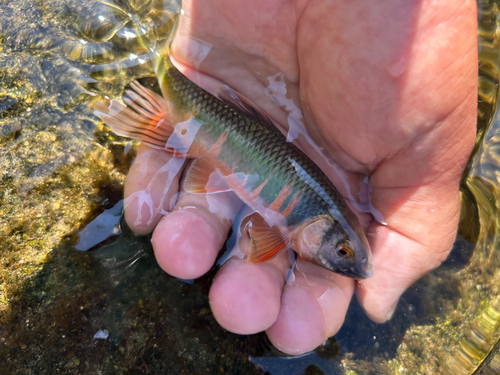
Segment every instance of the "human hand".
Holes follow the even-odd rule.
[[[355,281],[322,269],[302,259],[298,259],[293,283],[285,283],[285,273],[290,266],[285,253],[261,264],[251,264],[242,259],[231,259],[222,266],[213,282],[209,297],[214,316],[225,329],[240,334],[250,334],[265,330],[273,344],[285,353],[298,354],[312,350],[341,328],[353,291],[368,317],[382,323],[391,317],[401,293],[418,278],[437,266],[446,258],[455,236],[459,213],[458,183],[474,141],[475,130],[477,67],[475,3],[462,0],[457,3],[423,1],[419,3],[405,4],[388,0],[353,2],[341,0],[320,2],[215,0],[201,2],[183,1],[184,13],[172,50],[179,67],[191,80],[212,92],[222,81],[249,98],[286,130],[289,113],[264,94],[269,78],[282,72],[287,95],[301,111],[313,139],[340,168],[337,174],[302,136],[298,139],[300,147],[323,168],[343,195],[348,195],[344,181],[348,181],[352,195],[357,196],[359,183],[365,175],[370,175],[370,202],[388,224],[380,225],[368,214],[359,215],[372,248],[374,276],[366,280]],[[158,263],[169,274],[182,278],[197,278],[211,268],[241,203],[232,192],[209,195],[182,194],[168,214],[179,187],[182,162],[169,163],[175,168],[163,168],[172,158],[166,153],[141,145],[136,160],[127,177],[125,194],[128,198],[125,216],[134,232],[149,233],[154,229],[152,241]],[[200,53],[210,44],[211,50],[198,67]],[[242,238],[240,248],[244,253],[248,245]]]

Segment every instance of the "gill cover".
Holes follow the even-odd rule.
[[[308,223],[300,232],[297,241],[298,251],[301,256],[331,271],[350,277],[358,279],[363,279],[371,276],[372,272],[369,257],[370,252],[368,243],[361,230],[362,239],[360,239],[358,233],[361,228],[344,228],[329,215],[323,215]]]

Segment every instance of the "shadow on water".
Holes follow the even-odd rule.
[[[10,302],[10,308],[0,330],[0,337],[5,338],[0,348],[0,366],[2,373],[37,374],[62,372],[67,373],[187,373],[193,374],[225,373],[237,368],[244,373],[258,373],[257,367],[248,362],[248,348],[258,348],[262,339],[261,335],[246,337],[229,334],[214,321],[209,308],[207,294],[212,273],[189,285],[165,274],[155,262],[148,237],[136,237],[126,229],[124,234],[106,243],[90,254],[73,250],[74,238],[66,238],[50,254],[42,270],[19,289],[17,295]],[[110,334],[105,340],[93,338],[100,329]]]

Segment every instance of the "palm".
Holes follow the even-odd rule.
[[[184,4],[185,11],[173,49],[173,54],[190,78],[209,90],[222,81],[248,97],[286,130],[288,112],[263,94],[271,76],[282,72],[286,85],[286,95],[301,111],[313,138],[343,170],[355,195],[357,183],[366,175],[370,175],[371,202],[389,225],[383,227],[365,214],[363,219],[372,248],[375,274],[358,288],[358,298],[368,315],[377,322],[389,319],[401,293],[416,279],[439,264],[446,256],[454,238],[459,210],[458,181],[474,139],[475,69],[475,20],[473,12],[464,8],[455,14],[460,20],[452,25],[450,16],[430,17],[447,11],[428,7],[417,14],[415,9],[393,8],[388,1],[353,3],[343,1],[303,4],[300,10],[292,0],[265,2],[266,9],[257,11],[254,2],[217,1]],[[304,261],[299,261],[294,284],[284,284],[284,274],[289,265],[285,255],[256,266],[237,259],[224,264],[214,282],[210,294],[212,309],[220,324],[231,331],[244,334],[267,330],[270,339],[279,349],[291,353],[300,353],[312,349],[338,330],[341,325],[354,288],[354,281],[322,270]],[[196,210],[175,210],[159,222],[152,239],[159,264],[169,273],[183,278],[198,277],[210,268],[240,204],[233,194],[212,195],[210,207],[218,207],[217,212],[209,211],[206,197],[183,195],[176,204],[176,208],[196,206]],[[126,194],[141,190],[170,157],[141,145],[141,152],[127,179]],[[142,209],[136,200],[127,206],[127,220],[137,232],[150,232],[162,214],[147,222],[147,212],[139,222],[136,215]],[[210,52],[199,67],[201,75],[189,67],[201,62],[192,57],[197,39],[212,46]],[[299,136],[300,146],[322,167],[325,163],[316,150]],[[159,180],[150,192],[157,203],[163,189]],[[328,172],[334,183],[345,194],[344,184],[334,172]],[[362,10],[370,22],[356,20]],[[167,195],[174,195],[178,186],[174,183]],[[192,234],[193,225],[200,229],[195,239]],[[436,29],[441,21],[447,27]],[[441,59],[431,59],[437,53]]]

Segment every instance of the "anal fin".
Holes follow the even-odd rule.
[[[231,190],[227,183],[221,175],[214,167],[208,157],[205,155],[194,160],[188,171],[184,180],[184,190],[187,192],[197,194],[226,192]]]

